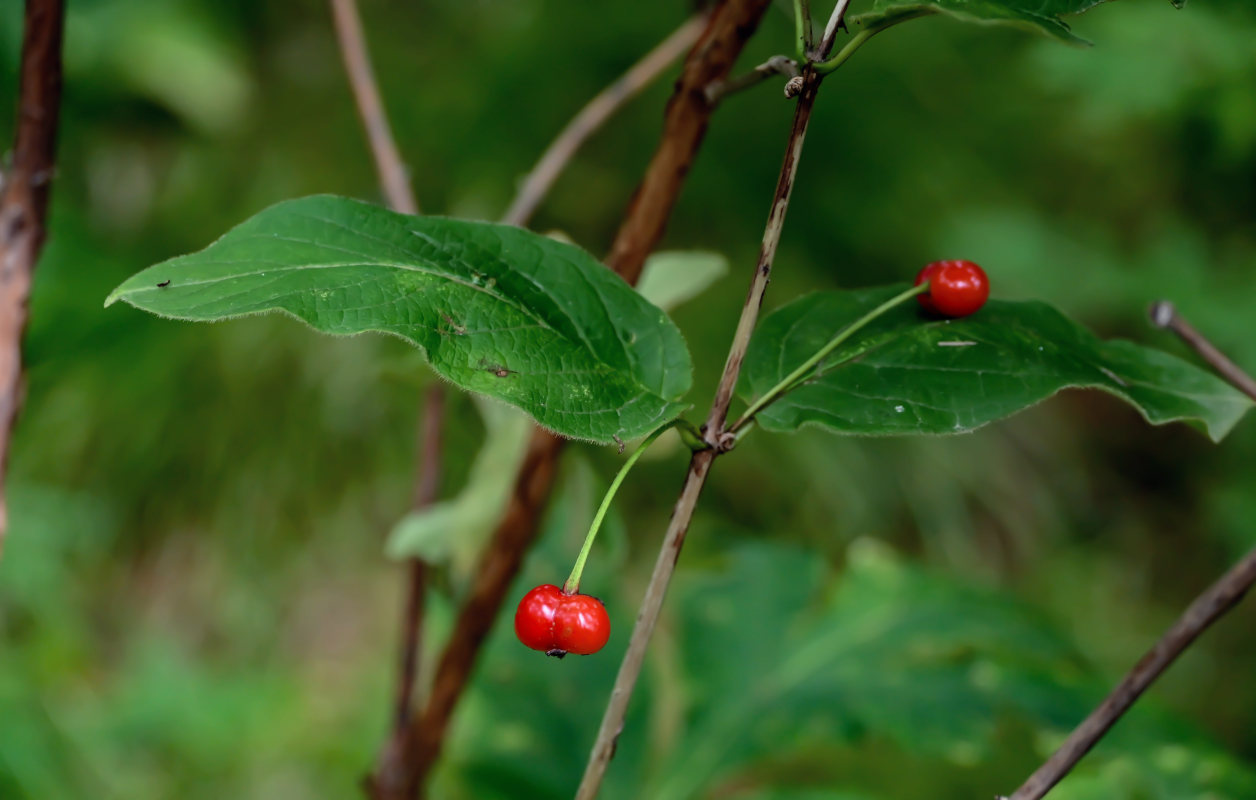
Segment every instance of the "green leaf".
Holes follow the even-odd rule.
[[[941,434],[967,432],[1035,404],[1067,388],[1097,388],[1128,401],[1153,425],[1182,420],[1204,428],[1214,441],[1220,440],[1253,404],[1250,400],[1220,379],[1176,357],[1126,341],[1103,341],[1044,303],[992,301],[977,313],[963,319],[939,320],[924,317],[914,302],[899,306],[869,324],[820,366],[815,375],[758,414],[758,423],[770,431],[792,431],[813,423],[840,433],[863,435]],[[765,318],[751,341],[738,391],[749,402],[768,391],[849,323],[907,287],[901,285],[883,288],[811,294],[781,308]]]
[[[1099,4],[1105,0],[876,0],[872,11],[852,18],[852,24],[866,28],[883,27],[905,17],[936,13],[946,15],[962,21],[982,24],[1011,26],[1049,35],[1070,43],[1085,45],[1090,43],[1075,35],[1061,18],[1082,13]],[[1175,0],[1178,7],[1185,0]]]
[[[697,296],[728,273],[728,261],[721,253],[698,251],[665,251],[652,254],[647,260],[637,284],[637,291],[653,304],[665,310],[669,310]]]
[[[498,521],[510,495],[518,467],[524,457],[533,428],[528,418],[514,409],[489,400],[480,400],[478,406],[485,425],[485,440],[472,466],[465,485],[456,497],[410,512],[395,525],[389,537],[386,550],[394,558],[419,557],[431,564],[449,564],[458,580],[465,578],[473,568],[481,548]]]
[[[162,262],[128,279],[109,296],[106,306],[120,299],[163,317],[207,322],[269,311],[284,311],[325,333],[347,335],[376,331],[394,334],[418,346],[438,373],[465,389],[513,403],[559,434],[605,443],[642,435],[683,410],[679,401],[691,384],[691,362],[680,333],[666,316],[583,250],[518,228],[489,223],[403,215],[344,197],[314,196],[279,203],[249,219],[200,252]]]

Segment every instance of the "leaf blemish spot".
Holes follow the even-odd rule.
[[[509,369],[503,365],[493,363],[485,364],[481,361],[483,370],[488,372],[499,378],[504,378],[517,372]]]
[[[450,326],[451,332],[455,335],[466,335],[467,331],[466,327],[455,322],[451,316],[447,314],[442,314],[443,321]],[[445,329],[441,329],[440,333],[446,333]]]

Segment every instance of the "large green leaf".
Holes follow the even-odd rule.
[[[991,301],[977,313],[964,319],[938,320],[923,316],[914,302],[897,307],[859,331],[806,381],[758,414],[758,423],[768,430],[791,431],[813,423],[841,433],[866,435],[945,434],[967,432],[1035,404],[1066,388],[1096,388],[1113,394],[1134,405],[1151,424],[1182,420],[1203,427],[1214,440],[1222,439],[1253,403],[1220,379],[1176,357],[1126,341],[1103,341],[1042,302]],[[781,308],[765,318],[751,342],[738,390],[748,402],[768,391],[852,321],[907,287],[901,285],[883,288],[811,294]]]
[[[1013,26],[1050,35],[1071,43],[1084,44],[1088,42],[1072,33],[1062,17],[1080,14],[1105,0],[876,0],[871,12],[857,16],[851,20],[853,24],[865,27],[882,27],[904,17],[936,13],[943,14],[967,22]],[[1181,6],[1185,0],[1174,0],[1174,5]]]
[[[684,408],[677,401],[690,388],[691,363],[681,335],[668,318],[583,250],[518,228],[488,223],[403,215],[343,197],[315,196],[279,203],[250,218],[204,250],[154,265],[127,280],[109,296],[106,305],[120,299],[157,315],[188,320],[216,320],[269,311],[284,311],[327,333],[344,335],[375,331],[395,334],[419,346],[438,373],[465,389],[502,399],[525,410],[544,426],[566,436],[607,443],[644,434]]]

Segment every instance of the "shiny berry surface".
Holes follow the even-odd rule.
[[[930,313],[951,317],[967,316],[979,310],[985,303],[989,295],[989,281],[983,269],[973,262],[962,260],[946,260],[933,262],[925,266],[916,277],[915,286],[929,280],[929,290],[917,296],[918,302]]]
[[[527,647],[560,657],[569,653],[584,655],[595,653],[605,646],[610,634],[610,620],[603,603],[590,595],[564,593],[558,586],[546,584],[538,586],[527,593],[516,610],[515,627],[517,637]]]
[[[555,649],[582,655],[595,653],[604,647],[610,635],[610,620],[604,605],[599,599],[586,595],[576,595],[566,596],[566,601],[560,604],[554,616],[554,641]]]
[[[553,649],[554,618],[563,596],[561,589],[554,585],[546,584],[538,586],[527,593],[521,601],[516,611],[515,620],[515,628],[517,636],[524,645],[535,650],[547,651]]]

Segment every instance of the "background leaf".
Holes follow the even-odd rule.
[[[906,13],[940,13],[966,22],[1006,25],[1043,33],[1074,44],[1089,44],[1086,40],[1074,35],[1061,17],[1080,14],[1105,0],[876,0],[872,12],[853,18],[852,24],[867,26],[877,25]],[[1182,2],[1174,2],[1179,8]]]
[[[1176,357],[1126,341],[1102,341],[1043,302],[991,301],[974,315],[959,319],[930,319],[913,303],[901,304],[860,330],[806,381],[757,415],[765,430],[792,431],[811,423],[842,433],[872,435],[961,433],[971,430],[1035,404],[1066,388],[1098,388],[1128,401],[1153,425],[1182,420],[1201,425],[1215,441],[1223,437],[1252,405],[1250,400],[1220,379]],[[738,392],[749,402],[768,391],[850,323],[906,287],[895,287],[811,294],[781,308],[764,319],[751,342]]]
[[[652,254],[647,260],[636,287],[639,293],[652,303],[663,309],[668,310],[697,296],[728,273],[728,261],[721,253],[702,251],[665,251]]]
[[[466,576],[508,500],[518,467],[525,454],[533,427],[528,418],[515,409],[487,399],[477,398],[477,406],[485,425],[485,437],[462,489],[457,496],[408,513],[393,528],[387,544],[388,555],[395,558],[418,557],[432,564],[449,564],[458,578]]]
[[[664,314],[582,250],[515,227],[440,218],[407,216],[346,198],[315,196],[279,203],[238,226],[203,251],[157,264],[128,279],[111,294],[106,305],[120,299],[158,315],[206,322],[273,310],[285,311],[323,332],[342,335],[374,331],[393,333],[421,347],[436,371],[465,389],[495,397],[523,408],[543,425],[563,435],[605,443],[644,434],[682,409],[677,400],[690,388],[691,364],[681,335]]]

